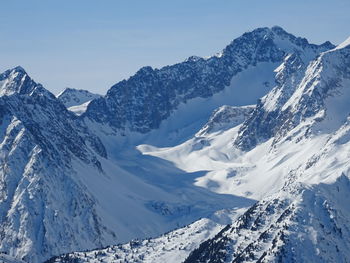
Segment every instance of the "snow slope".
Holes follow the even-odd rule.
[[[198,244],[214,236],[223,228],[225,224],[233,222],[237,217],[243,213],[245,209],[233,209],[227,210],[219,211],[209,218],[201,219],[189,225],[170,232],[154,239],[134,240],[126,244],[111,246],[101,250],[82,252],[77,252],[52,258],[48,262],[66,262],[70,260],[80,260],[77,262],[129,262],[164,262],[166,261],[170,263],[181,262],[186,258],[193,249],[197,248]]]

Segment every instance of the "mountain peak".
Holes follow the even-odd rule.
[[[12,72],[16,72],[20,73],[27,74],[24,68],[20,66],[17,66],[12,69],[11,70]]]
[[[280,35],[283,36],[281,35],[288,36],[295,36],[292,34],[287,32],[286,30],[279,26],[275,25],[276,26],[271,26],[273,27],[269,28],[271,31],[272,32],[276,34],[276,35]]]
[[[196,62],[203,59],[202,57],[196,56],[192,56],[188,57],[185,61],[186,62]]]
[[[169,117],[179,106],[194,98],[208,98],[228,87],[232,78],[249,67],[255,67],[259,64],[264,63],[276,64],[281,63],[287,54],[296,53],[303,53],[306,60],[310,59],[327,50],[327,47],[310,44],[305,38],[296,37],[277,26],[271,27],[262,27],[246,33],[232,41],[220,54],[205,59],[193,56],[183,62],[157,69],[148,66],[138,70],[135,75],[112,86],[105,97],[100,100],[91,102],[83,116],[98,122],[108,123],[116,129],[127,129],[144,133],[160,127],[161,122]],[[255,100],[249,103],[254,104]]]
[[[43,95],[48,96],[52,98],[54,95],[43,87],[40,83],[36,83],[27,73],[22,66],[17,66],[13,68],[6,71],[0,75],[0,96],[9,96],[17,94],[22,95],[28,95],[32,96],[34,94],[42,96]]]
[[[289,39],[290,41],[298,46],[303,46],[301,47],[310,46],[319,47],[327,49],[331,49],[335,47],[329,40],[325,42],[320,45],[311,44],[306,38],[298,37],[286,31],[286,30],[279,26],[276,25],[271,27],[272,28],[266,27],[258,28],[250,32],[251,33],[264,32],[266,36],[264,37],[269,36],[273,37],[273,35],[280,37],[283,39]]]
[[[274,26],[273,27],[272,25],[271,30],[275,32],[280,32],[287,33],[281,26],[276,25]]]
[[[336,46],[329,41],[327,41],[325,42],[320,45],[321,47],[325,47],[326,49],[330,49],[329,50],[334,48]]]
[[[100,96],[102,95],[92,93],[86,90],[80,89],[76,89],[67,87],[60,93],[55,97],[59,100],[68,108],[80,105],[88,102],[96,98],[102,97]]]
[[[12,76],[20,74],[21,76],[28,75],[24,69],[24,68],[20,66],[16,66],[16,67],[9,69],[4,72],[0,74],[0,81],[1,81],[7,78],[12,75]]]
[[[20,66],[16,67],[8,70],[1,74],[0,75],[0,96],[7,95],[11,95],[17,93],[22,94],[31,92],[33,89],[39,85],[33,81],[28,75],[24,69]]]
[[[259,27],[250,31],[243,33],[246,34],[269,34],[274,33],[280,35],[292,35],[289,33],[281,27],[276,25],[275,26],[269,27]]]

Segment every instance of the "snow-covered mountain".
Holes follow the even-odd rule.
[[[321,54],[318,58],[308,65],[304,65],[298,57],[288,57],[283,65],[279,67],[277,75],[278,85],[266,96],[259,103],[255,112],[248,121],[244,124],[240,130],[240,134],[234,143],[243,149],[249,149],[255,146],[256,144],[274,137],[276,142],[283,137],[291,130],[307,119],[312,123],[323,121],[319,132],[328,132],[336,130],[344,121],[349,112],[347,105],[346,99],[349,93],[347,89],[348,84],[349,67],[348,48],[339,48]]]
[[[90,92],[86,90],[76,89],[70,88],[66,88],[60,93],[56,96],[67,108],[80,105],[87,102],[97,98],[101,97],[101,95],[95,94]]]
[[[210,114],[216,108],[225,104],[239,106],[255,104],[257,99],[264,95],[274,86],[273,79],[273,69],[283,61],[287,54],[298,54],[305,63],[312,59],[320,53],[334,47],[331,43],[327,42],[321,45],[309,44],[305,38],[298,38],[286,32],[280,26],[272,28],[260,28],[244,34],[230,43],[220,54],[206,59],[197,57],[190,57],[184,62],[158,69],[147,67],[142,68],[133,76],[126,80],[122,81],[111,87],[103,98],[94,100],[90,103],[84,116],[98,123],[106,123],[115,128],[146,133],[153,129],[159,128],[163,120],[167,119],[185,104],[193,104],[193,99],[202,99],[200,110]],[[213,102],[209,99],[218,94]]]
[[[79,115],[83,114],[86,110],[88,105],[91,101],[92,100],[101,97],[101,95],[95,94],[90,92],[86,90],[67,88],[64,90],[56,96],[68,109],[69,110],[73,112],[77,115]]]
[[[321,53],[308,63],[303,62],[300,56],[287,54],[280,66],[276,68],[276,86],[267,95],[260,99],[256,107],[246,120],[238,126],[232,122],[232,126],[212,132],[203,132],[174,147],[157,147],[143,144],[137,148],[145,154],[171,161],[178,167],[188,172],[208,171],[202,176],[196,178],[196,185],[224,194],[233,194],[252,198],[259,201],[247,210],[216,234],[200,244],[189,254],[184,262],[348,262],[350,238],[350,212],[347,199],[350,193],[349,168],[349,117],[350,109],[347,104],[350,94],[350,43],[345,42],[335,48]],[[158,247],[151,251],[147,249],[146,241],[141,241],[136,250],[144,253],[136,253],[129,250],[109,250],[107,254],[86,254],[76,253],[57,258],[52,262],[69,262],[72,258],[78,262],[128,262],[141,262],[160,254],[170,255],[178,250],[173,248],[165,249]],[[226,107],[215,111],[209,123]],[[162,262],[156,259],[152,262]]]
[[[29,262],[38,262],[53,253],[61,253],[62,249],[68,251],[74,248],[78,249],[82,244],[93,247],[102,245],[104,240],[108,235],[112,241],[115,235],[111,230],[104,229],[96,212],[94,198],[86,191],[86,187],[74,178],[75,173],[72,166],[74,160],[87,166],[98,174],[102,172],[101,164],[97,157],[106,157],[106,152],[104,147],[96,136],[90,134],[82,124],[76,121],[75,115],[69,112],[53,95],[31,79],[22,68],[17,67],[0,75],[2,96],[0,97],[1,113],[1,131],[0,202],[1,219],[0,230],[1,235],[0,250],[18,258],[24,257]]]
[[[289,63],[290,56],[276,71],[277,86],[261,99],[253,113],[236,131],[236,135],[231,137],[233,144],[230,163],[222,164],[223,170],[216,168],[198,181],[204,188],[214,186],[213,190],[224,193],[229,192],[249,196],[260,201],[253,206],[235,222],[224,229],[213,238],[202,243],[198,249],[194,250],[185,262],[346,262],[349,258],[349,211],[346,196],[350,195],[349,180],[349,141],[348,137],[350,109],[347,104],[350,93],[350,46],[344,43],[334,49],[323,53],[305,67],[296,66],[303,71],[292,74],[289,65],[297,66],[297,62]],[[159,149],[151,154],[172,159],[175,154],[163,153]],[[186,163],[177,161],[179,167],[188,167]],[[206,159],[202,159],[209,166],[214,166]],[[210,152],[214,149],[205,149]]]
[[[41,262],[55,256],[47,262],[164,262],[164,260],[195,262],[293,261],[345,262],[348,257],[349,223],[350,217],[345,197],[349,194],[348,139],[350,109],[346,106],[350,95],[350,49],[347,41],[337,47],[327,42],[321,45],[309,44],[306,39],[295,37],[278,27],[257,29],[236,39],[218,55],[206,59],[193,57],[181,63],[159,69],[143,68],[130,78],[114,85],[106,95],[92,100],[81,115],[72,113],[64,103],[31,79],[20,66],[0,75],[1,136],[0,197],[0,251],[28,262]],[[66,94],[66,101],[73,101],[76,95],[75,91]]]
[[[92,133],[82,120],[72,113],[53,95],[31,79],[22,68],[15,68],[0,75],[2,97],[0,97],[1,114],[1,201],[0,250],[29,262],[39,262],[52,256],[66,252],[83,249],[90,249],[127,241],[137,237],[144,238],[158,235],[176,227],[181,226],[221,209],[237,205],[246,206],[250,204],[250,200],[227,195],[219,195],[190,184],[196,174],[189,175],[166,162],[142,156],[136,151],[118,155],[108,152],[98,137]]]

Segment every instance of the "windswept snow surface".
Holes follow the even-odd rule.
[[[135,238],[145,238],[154,237],[177,227],[185,225],[201,217],[205,217],[220,209],[232,207],[247,207],[255,201],[244,198],[237,198],[231,195],[219,195],[193,185],[193,181],[198,174],[188,174],[167,162],[135,153],[120,157],[118,161],[121,165],[108,161],[101,160],[101,164],[104,169],[104,173],[96,177],[83,165],[76,163],[73,168],[78,172],[79,180],[95,198],[98,205],[97,212],[103,223],[115,232],[118,243],[128,241]],[[112,202],[109,200],[117,200]]]
[[[74,113],[78,116],[82,115],[86,110],[88,106],[91,101],[92,100],[88,101],[79,105],[68,107],[68,110]]]

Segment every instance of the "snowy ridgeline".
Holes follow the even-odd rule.
[[[179,262],[234,262],[257,261],[265,262],[292,261],[346,262],[349,257],[349,212],[344,201],[349,193],[349,113],[350,81],[349,46],[345,43],[335,48],[328,42],[322,45],[312,45],[302,38],[297,38],[278,27],[254,30],[233,41],[220,55],[205,59],[193,57],[182,63],[160,69],[143,68],[134,76],[113,86],[105,96],[93,98],[87,92],[72,90],[66,92],[67,98],[57,98],[34,81],[19,66],[0,75],[1,144],[0,189],[0,251],[26,262],[42,262],[54,256],[49,262]]]
[[[243,211],[232,210],[228,211],[219,211],[210,219],[202,219],[185,227],[172,231],[154,239],[134,240],[126,244],[111,246],[104,249],[82,252],[77,252],[52,258],[46,263],[61,262],[87,262],[91,263],[98,262],[113,262],[117,263],[128,262],[165,262],[174,263],[184,261],[189,254],[202,242],[213,237],[224,227],[223,223],[233,222]]]

